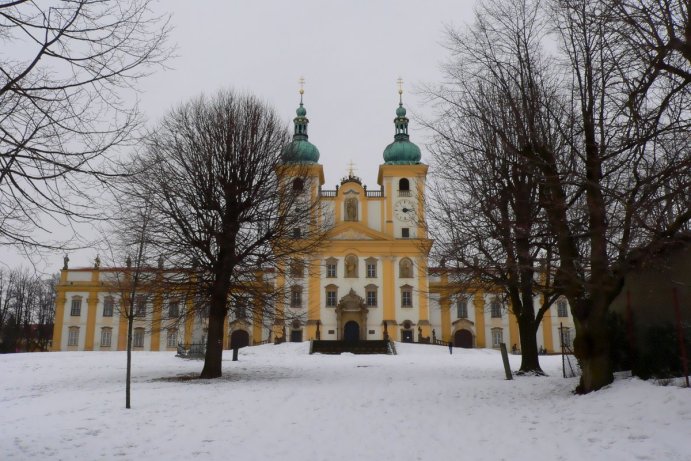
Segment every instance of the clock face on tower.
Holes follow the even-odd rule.
[[[396,202],[394,206],[394,214],[397,219],[401,221],[412,221],[415,217],[415,209],[414,202],[409,199],[401,199]]]

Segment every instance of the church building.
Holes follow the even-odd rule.
[[[452,274],[446,269],[428,267],[428,256],[433,243],[428,237],[425,216],[425,195],[428,166],[421,162],[421,149],[409,139],[409,122],[399,88],[399,104],[395,112],[393,142],[384,148],[375,188],[368,188],[351,170],[334,189],[326,189],[319,149],[309,141],[307,112],[301,98],[294,122],[293,140],[282,152],[282,167],[277,170],[293,192],[319,204],[319,217],[330,230],[327,241],[309,256],[289,262],[290,266],[278,271],[273,281],[286,292],[285,300],[276,304],[276,318],[284,320],[270,327],[241,318],[228,318],[225,349],[234,344],[259,344],[279,338],[290,341],[327,340],[391,340],[404,342],[453,343],[458,347],[497,348],[502,341],[509,346],[520,344],[516,319],[499,293],[455,288]],[[70,269],[64,267],[58,289],[53,350],[123,350],[125,345],[126,319],[112,312],[117,301],[107,287],[108,271],[100,268]],[[165,324],[166,312],[178,314],[186,301],[169,296],[154,296],[152,310],[135,324],[134,348],[142,350],[175,350],[178,344],[204,343],[205,338],[203,321],[195,317],[167,328]],[[574,333],[572,320],[566,301],[560,299],[546,314],[538,331],[538,346],[549,352],[559,352],[562,340],[569,347]]]

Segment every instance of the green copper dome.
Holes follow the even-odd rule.
[[[406,111],[401,102],[396,111],[397,116],[394,120],[396,130],[393,143],[389,144],[385,149],[383,155],[386,164],[419,164],[421,159],[421,152],[418,146],[409,140],[408,129],[408,119],[405,117]]]
[[[318,163],[320,155],[319,151],[316,146],[308,141],[307,128],[309,121],[306,117],[306,111],[301,100],[299,108],[296,111],[297,116],[294,120],[295,128],[294,134],[292,142],[283,149],[281,156],[283,163],[290,163],[307,164]]]

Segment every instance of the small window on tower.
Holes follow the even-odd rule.
[[[410,238],[410,229],[408,228],[402,228],[401,230],[401,234],[402,238]]]
[[[410,196],[410,184],[408,179],[407,178],[403,178],[399,180],[399,196]]]
[[[293,187],[293,191],[296,192],[300,192],[304,190],[304,182],[302,179],[298,178],[295,178],[292,185]]]

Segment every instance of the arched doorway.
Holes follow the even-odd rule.
[[[242,330],[235,330],[230,337],[230,349],[240,348],[244,347],[249,346],[249,335],[246,331]]]
[[[471,332],[465,329],[457,330],[454,336],[454,346],[464,348],[473,348],[473,337]]]
[[[355,321],[348,321],[344,327],[344,332],[343,337],[345,341],[359,341],[359,324]]]

